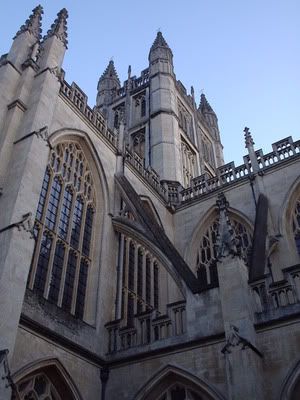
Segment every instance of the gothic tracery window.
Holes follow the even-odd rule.
[[[91,172],[87,161],[80,146],[74,142],[65,142],[57,145],[51,151],[50,160],[45,173],[38,205],[35,224],[36,242],[29,283],[29,287],[50,301],[79,318],[83,319],[88,272],[91,262],[91,252],[94,214],[95,210],[95,198],[93,182]]]
[[[216,251],[215,247],[218,230],[218,217],[215,217],[210,224],[208,228],[206,228],[201,237],[197,254],[196,263],[196,270],[197,276],[203,286],[210,285],[210,284],[215,285],[218,283],[216,260]],[[233,228],[237,242],[237,246],[241,257],[247,266],[252,243],[252,236],[250,230],[241,222],[234,218],[230,217],[231,224]]]
[[[62,400],[57,391],[55,387],[47,376],[43,372],[35,375],[28,378],[24,378],[17,386],[17,399],[22,400]]]
[[[292,218],[292,225],[295,242],[299,256],[300,254],[300,198],[298,198],[295,205]]]

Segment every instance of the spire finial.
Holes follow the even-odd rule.
[[[219,210],[219,224],[217,237],[216,241],[216,245],[217,259],[228,256],[229,254],[236,255],[238,254],[237,247],[237,242],[235,236],[234,231],[231,225],[228,215],[228,211],[229,203],[226,198],[223,192],[218,195],[218,200],[217,198],[216,204]]]
[[[250,130],[248,127],[245,127],[244,129],[245,145],[246,148],[253,147],[254,143],[255,144],[252,137]]]
[[[161,31],[159,27],[159,31],[158,29],[156,37],[151,47],[150,52],[159,47],[165,47],[169,49],[170,49],[166,41],[163,36]]]
[[[27,31],[36,37],[37,41],[41,39],[41,31],[42,33],[41,26],[41,22],[43,11],[43,9],[41,5],[39,5],[33,9],[32,13],[26,21],[25,24],[20,27],[19,31],[18,31],[13,39],[17,38],[20,34],[25,32]]]
[[[115,78],[119,83],[120,85],[120,81],[114,65],[113,57],[112,57],[109,62],[105,70],[101,76],[99,80],[100,81],[106,78]]]
[[[201,112],[214,112],[211,106],[207,100],[205,95],[203,91],[204,90],[202,90],[200,102],[199,108]]]
[[[67,48],[68,41],[67,40],[67,22],[68,14],[67,10],[64,8],[57,13],[57,17],[51,27],[48,31],[46,37],[45,35],[44,40],[51,37],[55,35],[65,46]]]

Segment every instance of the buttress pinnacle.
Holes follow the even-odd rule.
[[[41,23],[43,11],[43,9],[41,5],[39,5],[33,9],[32,13],[26,21],[25,24],[20,27],[19,31],[18,31],[13,39],[16,39],[20,34],[25,32],[27,31],[36,37],[37,41],[41,39],[41,34],[42,30],[41,27]]]
[[[44,38],[44,40],[50,37],[55,35],[65,46],[67,48],[68,41],[67,40],[67,23],[68,13],[67,11],[64,7],[57,15],[57,17],[51,27],[48,31]]]
[[[201,112],[214,112],[211,106],[207,100],[205,94],[203,93],[202,92],[201,96],[199,108]]]

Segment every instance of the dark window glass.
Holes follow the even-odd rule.
[[[48,298],[51,302],[57,303],[58,299],[61,281],[64,259],[65,249],[64,245],[60,242],[57,242],[54,257],[52,270],[52,274],[50,284]]]
[[[159,306],[159,288],[158,284],[159,280],[159,272],[157,263],[154,263],[154,298],[154,306],[157,310]]]
[[[146,260],[146,301],[149,305],[151,302],[151,280],[150,263],[150,259],[147,255]]]
[[[83,319],[85,301],[86,287],[87,283],[88,269],[88,264],[83,260],[81,260],[79,275],[79,278],[77,291],[76,306],[75,315],[79,318]]]
[[[49,199],[48,207],[46,217],[45,223],[48,228],[52,230],[54,229],[57,215],[57,212],[59,201],[61,190],[61,184],[58,177],[55,177],[53,181],[53,182]]]
[[[91,238],[92,234],[93,216],[94,212],[91,206],[87,208],[86,216],[84,232],[82,250],[83,254],[84,254],[87,256],[89,256],[90,250]]]
[[[72,230],[71,239],[71,246],[72,246],[77,249],[79,244],[80,234],[81,223],[83,210],[83,202],[81,198],[77,198],[75,204],[73,218]]]
[[[300,234],[299,234],[295,236],[296,248],[297,246],[298,253],[300,256]]]
[[[129,260],[128,279],[128,288],[132,290],[134,290],[134,269],[135,247],[133,243],[131,241],[129,248]]]
[[[36,218],[39,220],[41,220],[43,212],[47,194],[48,189],[49,185],[50,175],[47,169],[44,176],[44,178],[40,195],[37,211]]]
[[[70,251],[69,254],[65,280],[64,290],[62,304],[62,308],[66,310],[67,311],[71,311],[74,283],[76,271],[77,256],[76,255],[73,251]]]
[[[171,390],[171,400],[185,400],[186,398],[185,393],[185,389],[183,388],[177,387]]]
[[[139,249],[138,254],[138,268],[137,275],[138,273],[137,280],[137,293],[141,298],[143,294],[143,289],[143,254],[141,249]]]
[[[49,260],[51,249],[52,242],[52,238],[45,232],[44,232],[41,243],[40,253],[39,256],[37,266],[35,277],[34,286],[34,290],[38,293],[42,295],[44,291],[47,274]]]
[[[118,113],[116,110],[114,117],[114,128],[118,128],[119,126],[119,118]]]
[[[72,201],[73,195],[71,191],[70,187],[67,187],[64,192],[64,195],[62,205],[58,232],[60,237],[66,240],[68,231],[69,222],[72,204]]]
[[[144,117],[146,114],[146,102],[144,98],[143,97],[141,104],[141,117]]]
[[[134,325],[134,301],[133,297],[129,294],[128,296],[127,313],[127,325],[131,327],[132,326]]]
[[[127,241],[128,240],[124,239],[124,243],[123,258],[123,286],[125,286],[125,282],[126,270],[126,264],[127,248]]]

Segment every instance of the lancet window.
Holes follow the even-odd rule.
[[[128,326],[132,326],[134,321],[135,316],[147,311],[158,310],[160,303],[159,286],[160,270],[159,263],[152,254],[141,245],[132,239],[121,234],[121,248],[123,248],[122,274],[123,276],[122,282],[123,286],[122,291],[122,316]]]
[[[203,156],[204,160],[212,166],[215,166],[214,155],[212,143],[211,144],[210,140],[205,137],[203,137]]]
[[[186,142],[182,141],[181,144],[181,151],[182,165],[183,183],[184,187],[189,187],[191,183],[191,178],[192,180],[195,176],[196,168],[196,158],[195,154],[190,147]]]
[[[133,151],[138,154],[140,158],[144,159],[145,157],[145,130],[143,129],[133,134],[132,139],[133,147]]]
[[[298,198],[296,202],[295,207],[293,212],[292,223],[294,237],[299,256],[300,254],[300,198]]]
[[[215,248],[218,230],[218,217],[215,217],[211,224],[205,230],[200,239],[196,262],[196,271],[198,278],[203,286],[212,285],[217,285],[218,282],[216,260],[216,248]],[[252,236],[250,230],[241,222],[231,217],[230,216],[231,225],[232,225],[237,242],[237,248],[241,257],[247,265],[249,258],[252,242]]]
[[[79,318],[82,319],[84,315],[85,302],[88,274],[91,262],[91,254],[95,207],[95,196],[92,175],[88,163],[80,146],[74,142],[65,142],[55,146],[51,151],[50,160],[45,173],[36,214],[35,229],[36,244],[31,269],[29,288],[33,290],[55,304]]]

